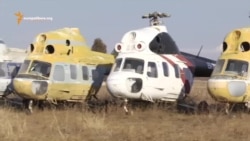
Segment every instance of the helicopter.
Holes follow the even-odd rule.
[[[148,101],[153,103],[159,101],[175,102],[182,99],[185,99],[190,92],[193,82],[194,76],[199,76],[208,77],[212,72],[215,65],[215,61],[198,55],[194,55],[180,51],[177,45],[168,32],[166,27],[160,19],[169,17],[172,15],[164,13],[154,12],[141,17],[150,19],[150,23],[148,27],[128,31],[123,36],[120,42],[115,45],[116,59],[111,71],[107,79],[107,88],[111,95],[116,98],[123,99],[124,103],[123,106],[126,113],[130,112],[127,107],[129,99],[134,100]]]
[[[26,50],[25,49],[13,48],[7,47],[6,43],[1,39],[0,40],[0,79],[0,97],[4,97],[2,96],[7,95],[12,91],[9,90],[9,86],[13,77],[15,76],[23,61],[27,54]]]
[[[91,51],[86,43],[85,39],[82,35],[79,28],[73,28],[66,27],[64,28],[58,29],[38,34],[30,45],[28,53],[17,74],[13,80],[13,84],[16,94],[22,98],[24,106],[31,114],[34,102],[38,103],[38,107],[42,107],[46,101],[47,102],[57,105],[64,102],[79,103],[85,102],[96,96],[99,89],[105,76],[108,75],[114,61],[114,55]]]
[[[225,103],[226,106],[224,111],[228,114],[232,108],[236,105],[243,105],[244,108],[250,109],[250,95],[249,91],[250,87],[249,82],[250,84],[250,73],[249,64],[250,56],[249,58],[250,52],[250,28],[239,28],[233,30],[226,34],[223,41],[222,46],[222,50],[221,54],[218,59],[215,67],[210,78],[208,80],[207,87],[208,91],[212,98],[221,103]]]

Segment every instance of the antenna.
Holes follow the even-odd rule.
[[[171,15],[170,14],[155,12],[151,13],[148,13],[150,14],[144,15],[142,17],[143,19],[147,18],[150,19],[150,26],[154,26],[162,24],[162,22],[158,19],[161,18],[170,17]]]
[[[203,47],[203,45],[201,45],[200,49],[196,57],[199,57],[201,51]]]

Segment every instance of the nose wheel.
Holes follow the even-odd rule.
[[[125,113],[128,114],[128,112],[129,112],[127,107],[128,103],[128,99],[124,99],[123,106]]]
[[[235,111],[234,112],[240,111],[244,112],[248,112],[249,114],[250,108],[250,100],[249,102],[243,103],[226,103],[225,106],[225,112],[228,116],[231,112]]]
[[[249,101],[245,103],[245,105],[247,109],[248,113],[250,110],[250,101]]]
[[[33,112],[33,107],[32,109],[33,105],[33,100],[28,99],[24,99],[23,102],[24,108],[27,109],[29,114],[32,114]]]
[[[130,112],[130,114],[133,114],[133,112],[128,110],[128,106],[127,108],[128,103],[128,99],[124,99],[123,104],[123,108],[127,116]]]

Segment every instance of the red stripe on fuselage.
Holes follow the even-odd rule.
[[[163,55],[159,55],[168,62],[174,67],[174,63],[175,65],[174,61],[173,61],[165,56]]]
[[[185,72],[184,73],[183,69],[180,68],[180,76],[185,88],[185,90],[188,94],[190,92],[191,86],[191,85],[188,79],[186,79]],[[193,64],[187,60],[184,56],[180,55],[176,55],[173,57],[175,57],[184,62],[184,64],[186,64],[189,70],[190,69],[193,67]],[[163,55],[160,55],[160,56],[172,65],[173,68],[176,63],[170,59]]]
[[[170,59],[163,55],[159,55],[163,58],[168,62],[174,67],[174,66],[176,63]],[[186,80],[185,75],[182,69],[180,69],[181,79],[184,85],[185,83],[185,78]],[[174,55],[174,57],[175,57],[175,56]],[[179,59],[179,58],[178,57],[178,59]]]
[[[175,56],[177,57],[177,58],[181,60],[186,64],[188,68],[191,72],[193,74],[195,70],[194,64],[191,62],[184,56],[180,54],[179,54]],[[186,77],[184,81],[185,88],[185,90],[188,94],[191,90],[191,87],[193,79],[194,78],[188,78],[186,79]]]
[[[194,72],[194,64],[191,63],[193,62],[191,62],[184,56],[180,54],[177,54],[175,57],[179,59],[185,63],[191,71],[193,74]]]

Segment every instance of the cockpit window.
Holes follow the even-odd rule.
[[[228,62],[225,70],[225,74],[234,74],[232,75],[236,74],[234,75],[246,76],[248,71],[248,62],[244,61],[236,60],[228,60]]]
[[[122,61],[122,59],[121,58],[117,58],[115,63],[114,66],[114,71],[119,71]]]
[[[19,72],[20,73],[25,73],[27,70],[29,66],[30,62],[30,60],[25,60],[23,64],[22,64],[20,69]]]
[[[51,64],[46,62],[38,61],[34,60],[31,65],[30,70],[29,68],[29,73],[38,75],[46,77],[49,77],[50,75],[51,68]]]
[[[147,76],[157,78],[158,76],[157,70],[156,63],[152,62],[148,62],[147,75]]]
[[[141,74],[143,74],[144,66],[144,60],[132,58],[126,58],[124,63],[122,71],[130,71],[135,72]]]
[[[221,60],[218,60],[213,71],[213,74],[220,73],[221,73],[225,60],[223,59],[219,59]]]

